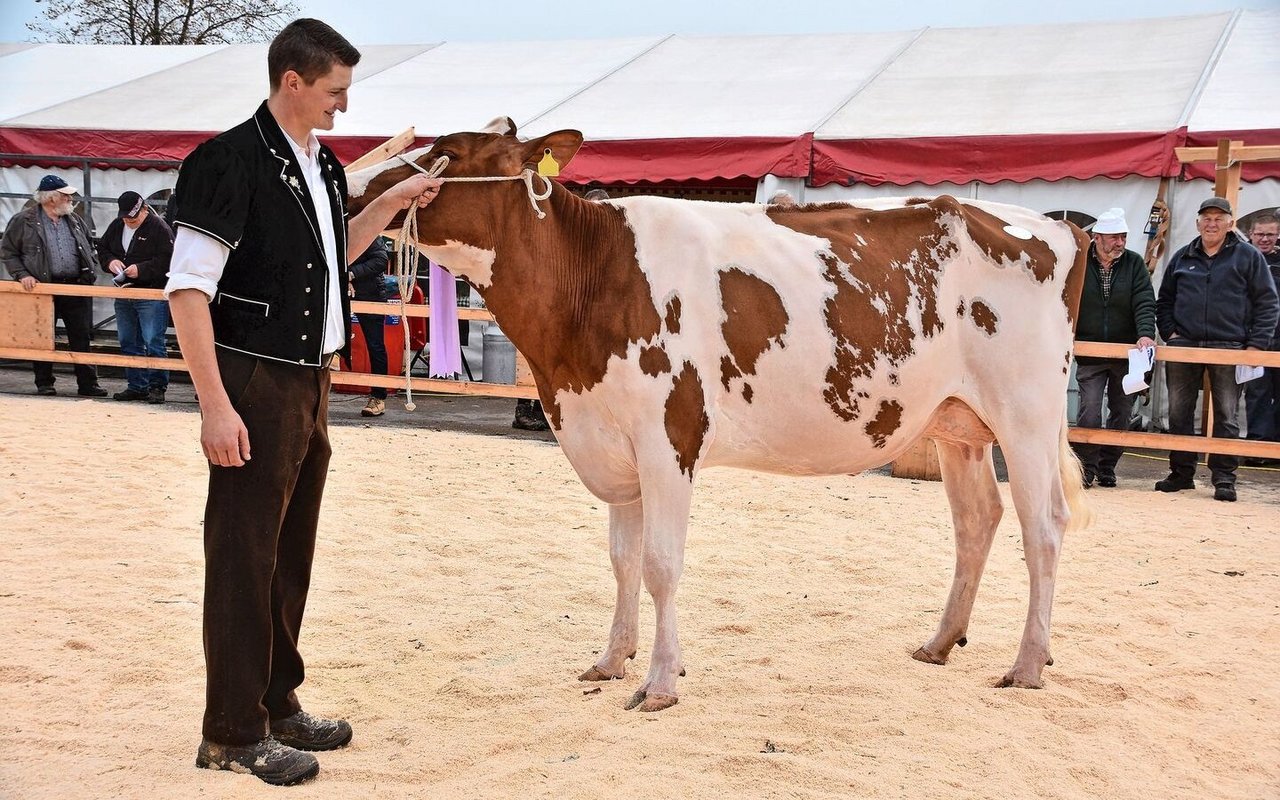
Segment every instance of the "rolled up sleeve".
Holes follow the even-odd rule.
[[[174,242],[169,274],[164,293],[167,299],[175,291],[186,289],[196,289],[204,293],[210,302],[215,296],[219,282],[230,254],[230,249],[221,241],[191,228],[181,227],[178,231]]]

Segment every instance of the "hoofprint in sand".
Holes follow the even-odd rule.
[[[420,429],[331,428],[335,448],[302,647],[309,671],[301,696],[310,711],[346,714],[357,730],[349,749],[323,755],[318,781],[287,790],[291,797],[904,797],[1265,797],[1280,788],[1280,681],[1273,666],[1280,642],[1280,495],[1243,484],[1238,504],[1214,503],[1207,494],[1155,495],[1148,481],[1122,477],[1119,490],[1089,493],[1097,521],[1065,541],[1055,608],[1053,655],[1043,691],[992,689],[1015,652],[1025,610],[1027,577],[1014,513],[1005,513],[978,598],[968,642],[944,668],[915,662],[909,655],[935,629],[954,566],[951,525],[941,485],[871,475],[798,480],[726,470],[703,472],[695,498],[680,604],[687,698],[661,715],[626,712],[621,704],[644,677],[635,667],[623,681],[586,685],[575,680],[604,644],[614,597],[603,506],[583,489],[553,443],[435,431],[425,415]],[[206,473],[198,448],[198,417],[172,408],[0,395],[0,709],[0,798],[249,798],[267,791],[255,778],[194,769],[203,699],[200,621],[202,562],[200,532]],[[642,658],[652,635],[652,614],[642,613]]]

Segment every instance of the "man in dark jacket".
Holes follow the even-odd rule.
[[[353,300],[361,301],[384,302],[389,298],[385,280],[389,262],[389,253],[382,237],[377,237],[349,268]],[[371,374],[386,375],[389,368],[384,333],[386,320],[382,314],[366,314],[356,313],[361,328],[370,362]],[[360,414],[366,417],[375,417],[385,414],[386,387],[371,387],[369,399]]]
[[[96,280],[97,263],[85,223],[74,211],[73,196],[78,192],[57,175],[45,175],[34,194],[35,205],[21,211],[10,220],[0,244],[0,257],[11,278],[19,282],[26,291],[32,291],[37,284],[43,282],[92,285]],[[70,351],[89,352],[92,327],[92,301],[90,297],[55,296],[53,300],[55,317],[60,317],[66,327]],[[78,363],[74,368],[80,396],[101,397],[108,393],[98,385],[96,367]],[[53,364],[46,362],[32,362],[38,395],[56,395]]]
[[[161,217],[153,212],[137,192],[127,190],[118,199],[119,217],[111,222],[97,246],[102,269],[111,274],[117,286],[150,289],[164,289],[173,248],[171,230]],[[168,303],[164,300],[116,298],[114,306],[118,338],[123,355],[166,358],[165,334],[169,323]],[[127,388],[112,395],[116,401],[146,400],[154,405],[164,403],[169,378],[167,370],[126,368]]]
[[[250,773],[271,784],[293,784],[316,776],[320,764],[310,752],[347,746],[354,733],[346,721],[316,717],[303,709],[297,693],[306,673],[298,646],[331,450],[326,428],[331,365],[337,351],[345,351],[350,328],[347,265],[405,208],[424,206],[437,195],[441,181],[416,174],[385,192],[348,220],[346,176],[333,151],[319,143],[313,130],[331,130],[337,113],[344,112],[359,51],[328,25],[316,19],[297,19],[283,29],[267,49],[270,95],[249,120],[201,144],[183,163],[175,189],[177,230],[167,292],[182,352],[198,395],[201,412],[201,447],[211,465],[205,514],[204,645],[207,683],[198,767]]]
[[[1165,269],[1157,301],[1157,324],[1161,336],[1171,346],[1261,350],[1269,347],[1280,313],[1275,284],[1261,253],[1232,230],[1233,212],[1227,200],[1215,197],[1200,204],[1196,227],[1200,235],[1173,255]],[[1213,437],[1238,438],[1238,408],[1241,392],[1233,365],[1211,365],[1170,362],[1166,366],[1170,434],[1191,435],[1194,431],[1194,407],[1204,374],[1208,374],[1214,421]],[[1198,454],[1171,450],[1169,458],[1171,474],[1154,485],[1157,491],[1170,492],[1193,489]],[[1214,454],[1207,457],[1216,500],[1235,501],[1238,457]]]
[[[1263,376],[1245,384],[1246,408],[1248,430],[1247,438],[1254,440],[1280,441],[1280,368],[1267,367]],[[1280,287],[1280,218],[1273,214],[1264,214],[1254,218],[1249,232],[1250,243],[1260,251],[1267,262],[1274,282]],[[1280,351],[1280,325],[1278,325],[1270,346],[1272,351]],[[1250,459],[1245,462],[1254,465],[1267,465],[1273,463],[1270,459]]]
[[[1144,261],[1138,254],[1125,248],[1128,231],[1122,208],[1113,208],[1100,215],[1092,230],[1092,240],[1087,259],[1087,269],[1077,321],[1076,340],[1135,344],[1139,348],[1155,345],[1155,295]],[[1079,388],[1078,427],[1102,428],[1102,407],[1105,394],[1108,411],[1106,429],[1128,431],[1134,399],[1123,390],[1122,379],[1127,371],[1127,361],[1094,357],[1079,357],[1077,361],[1077,381]],[[1075,444],[1075,448],[1083,464],[1083,486],[1116,487],[1115,467],[1123,453],[1123,448],[1111,445]]]

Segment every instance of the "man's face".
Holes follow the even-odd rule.
[[[1270,254],[1275,248],[1277,244],[1277,238],[1280,233],[1280,223],[1258,223],[1253,226],[1250,233],[1250,242],[1264,254]]]
[[[1093,239],[1097,251],[1100,258],[1106,261],[1112,261],[1119,257],[1124,251],[1127,240],[1127,234],[1094,234]]]
[[[52,217],[68,216],[72,211],[74,205],[73,196],[60,192],[56,192],[43,204],[46,212]]]
[[[345,112],[347,107],[347,93],[352,81],[352,68],[341,64],[335,64],[328,72],[308,85],[297,72],[287,71],[282,79],[283,88],[289,91],[299,115],[313,130],[333,130],[337,112]]]
[[[1233,217],[1218,209],[1210,208],[1199,214],[1197,218],[1197,229],[1205,246],[1212,248],[1218,246],[1225,240],[1226,236],[1232,225]]]
[[[144,206],[135,217],[126,217],[122,218],[124,224],[131,229],[136,229],[144,220],[148,212],[145,206]]]

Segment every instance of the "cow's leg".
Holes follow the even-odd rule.
[[[642,564],[644,583],[654,602],[656,614],[656,630],[649,671],[644,682],[625,705],[627,709],[637,708],[645,712],[661,710],[678,703],[677,678],[684,674],[677,629],[676,608],[676,593],[683,566],[684,550],[692,491],[692,479],[674,470],[674,461],[660,470],[661,478],[647,480],[642,472],[642,501],[644,508],[643,559]]]
[[[635,657],[638,640],[638,609],[641,575],[643,527],[643,510],[641,500],[625,505],[610,505],[610,557],[617,587],[615,610],[607,646],[595,664],[579,677],[584,681],[598,681],[624,678],[626,660]]]
[[[1025,560],[1030,578],[1029,607],[1019,651],[1014,665],[996,685],[1001,687],[1042,688],[1042,668],[1052,663],[1049,645],[1050,623],[1058,560],[1063,536],[1070,514],[1059,467],[1058,431],[1048,429],[1042,417],[1038,420],[1023,419],[1014,431],[996,430],[997,436],[1005,435],[1012,445],[1002,450],[1008,469],[1011,493],[1021,526]]]
[[[966,634],[976,594],[1003,508],[998,489],[990,444],[967,444],[937,440],[937,447],[942,477],[952,513],[956,545],[956,559],[953,583],[938,630],[928,642],[914,652],[913,658],[926,663],[945,664],[954,645],[966,645]]]

